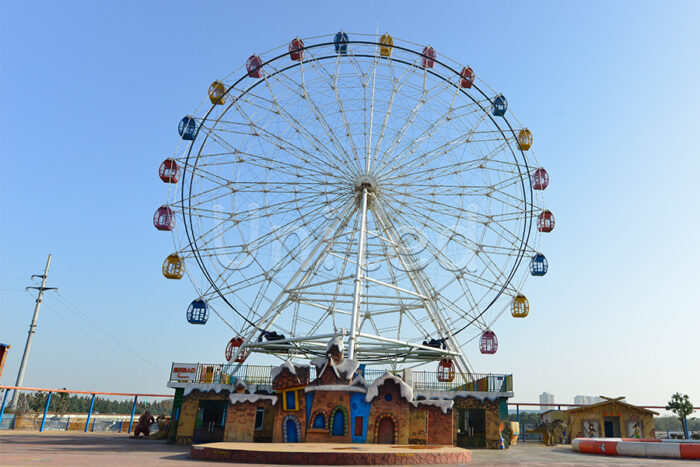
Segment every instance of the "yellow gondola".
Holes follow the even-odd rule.
[[[393,40],[391,36],[387,33],[381,36],[380,41],[381,46],[380,47],[380,55],[383,57],[390,57],[392,53],[393,49]]]
[[[525,151],[529,150],[532,145],[533,141],[533,137],[531,133],[526,127],[519,132],[518,137],[518,145],[519,149]]]
[[[184,274],[184,259],[177,254],[170,254],[166,259],[163,264],[162,268],[162,272],[165,277],[169,279],[181,279]]]
[[[212,83],[209,88],[208,94],[211,102],[215,105],[223,105],[225,102],[225,97],[226,89],[223,83],[217,80]]]
[[[513,317],[519,318],[523,318],[529,315],[529,303],[526,297],[522,294],[518,294],[513,300],[511,312]]]

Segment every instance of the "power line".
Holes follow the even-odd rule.
[[[129,348],[126,344],[95,321],[87,314],[81,310],[64,296],[59,293],[58,295],[59,299],[63,301],[65,306],[71,311],[78,315],[90,325],[98,331],[110,339],[119,346],[125,348]],[[139,354],[135,351],[131,351],[132,354],[136,354],[139,358],[153,367],[158,369],[161,372],[165,372],[162,367],[151,361],[143,355]]]
[[[123,352],[112,347],[106,344],[103,340],[99,339],[91,333],[80,326],[71,320],[60,310],[47,305],[48,308],[61,316],[63,320],[105,348],[121,358],[128,359],[140,366],[143,370],[152,371],[152,369],[144,366],[140,360],[128,352]],[[156,370],[165,373],[165,372],[161,367],[151,364]]]

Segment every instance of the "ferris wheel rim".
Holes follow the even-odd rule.
[[[204,275],[217,295],[236,313],[257,330],[263,330],[240,313],[215,283],[201,257],[195,236],[191,231],[193,227],[191,206],[185,208],[183,200],[188,199],[191,203],[194,178],[190,176],[188,197],[185,197],[185,183],[181,183],[182,209],[187,211],[187,216],[183,218],[185,225],[185,232],[192,247],[191,251]],[[516,259],[506,279],[502,284],[500,289],[479,314],[453,335],[457,335],[476,321],[488,311],[508,287],[521,264],[527,250],[532,224],[532,207],[534,202],[525,202],[525,220]],[[480,108],[498,130],[505,141],[508,141],[507,131],[516,139],[515,131],[505,115],[501,116],[508,128],[502,128],[490,112],[468,92],[451,82],[449,78],[431,69],[426,69],[425,72],[456,88],[462,95],[466,96]],[[516,150],[508,146],[519,172],[521,185],[523,192],[523,199],[527,199],[525,181],[525,175],[529,186],[530,201],[533,197],[528,161],[522,149]],[[250,77],[245,73],[226,89],[225,95],[234,98],[228,107],[264,82],[258,79],[235,96],[229,94],[240,83]],[[209,120],[209,116],[216,107],[213,103],[202,119],[195,132],[195,140],[199,134],[204,122]],[[272,72],[270,77],[301,66],[303,62],[295,62]],[[339,58],[337,53],[304,60],[304,63],[317,62]],[[404,51],[419,57],[425,57],[424,53],[398,45],[393,45],[392,48]],[[183,169],[183,176],[187,175],[187,167],[190,163],[194,144],[190,144]],[[262,63],[261,68],[287,57],[289,53],[282,53]],[[437,58],[432,59],[459,78],[460,72]],[[376,54],[352,54],[356,57],[386,60],[391,58]],[[304,46],[304,50],[330,46],[334,46],[334,42],[323,42]],[[348,45],[355,44],[381,46],[381,42],[349,40]],[[487,95],[475,82],[472,86],[492,105],[494,98]],[[207,134],[192,165],[196,167],[205,141],[209,138]],[[413,63],[393,58],[392,62],[400,63],[408,67],[417,66]],[[520,158],[525,167],[524,175],[520,168]],[[221,119],[225,112],[217,119]]]
[[[457,332],[464,330],[486,313],[507,290],[528,251],[532,230],[535,202],[533,193],[529,162],[522,148],[515,149],[506,144],[518,170],[520,184],[523,192],[524,211],[523,234],[516,237],[520,243],[517,255],[506,281],[502,282],[500,289],[487,306],[467,325]],[[235,306],[217,284],[208,269],[197,245],[197,236],[194,231],[194,224],[191,207],[194,178],[187,170],[188,166],[196,167],[206,140],[211,136],[208,132],[206,138],[202,141],[197,154],[192,163],[194,142],[188,144],[183,171],[184,177],[190,176],[188,187],[188,196],[185,196],[185,186],[184,179],[180,188],[184,230],[188,240],[189,250],[209,283],[209,290],[213,290],[232,310],[258,331],[262,329],[237,310]],[[426,68],[426,72],[455,88],[479,107],[506,143],[511,137],[517,140],[516,131],[507,117],[501,116],[507,124],[502,127],[496,120],[486,104],[493,106],[495,97],[488,96],[475,82],[472,86],[486,100],[478,102],[472,95],[450,81],[446,73],[440,73]],[[241,90],[235,88],[249,76],[245,73],[227,88],[225,96],[233,97],[237,100],[246,95],[263,83],[259,80]],[[340,58],[340,53],[303,60],[307,63]],[[381,43],[377,41],[363,41],[347,40],[346,45],[359,44],[381,47]],[[197,118],[203,123],[209,121],[219,121],[225,112],[215,120],[209,118],[216,106],[212,105],[202,118]],[[354,54],[355,57],[368,58],[388,61],[387,57],[380,56],[378,50],[373,54]],[[415,56],[426,57],[421,52],[398,45],[392,45],[393,49],[402,50]],[[458,77],[460,73],[451,66],[435,57],[431,59]],[[301,62],[295,62],[274,72],[275,75],[301,66]],[[288,56],[286,52],[264,62],[259,68],[264,67]],[[334,42],[323,42],[316,44],[305,45],[304,50],[334,45]],[[417,67],[416,64],[392,58],[391,62],[403,64],[408,67]],[[204,126],[197,125],[195,140]],[[234,89],[240,92],[237,96],[230,94]],[[530,186],[529,193],[525,185],[526,180]],[[185,207],[185,200],[188,200],[188,208]],[[517,118],[510,114],[517,123]],[[523,173],[521,163],[525,169]]]

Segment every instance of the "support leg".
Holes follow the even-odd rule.
[[[6,406],[7,396],[8,398],[9,391],[7,388],[4,393],[1,409],[0,407],[0,424],[2,421],[2,419],[4,415],[4,411]]]
[[[88,414],[87,419],[85,426],[84,432],[88,432],[90,419],[92,414],[92,413],[94,406],[95,396],[93,393],[90,406]]]
[[[130,419],[128,432],[130,433],[132,432],[132,428],[134,416],[136,408],[138,396],[135,396],[132,408],[131,417]]]
[[[47,400],[40,427],[40,432],[44,432],[43,431],[48,410],[50,405],[52,394],[50,391],[48,394]]]

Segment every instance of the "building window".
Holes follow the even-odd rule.
[[[256,412],[255,423],[255,430],[260,432],[263,428],[264,414],[264,408],[257,408]]]
[[[363,417],[361,416],[356,416],[354,420],[355,425],[354,428],[354,436],[359,437],[363,436]]]
[[[313,422],[313,428],[317,428],[324,429],[326,428],[325,419],[324,415],[322,414],[317,414]]]
[[[296,390],[289,391],[284,391],[284,405],[283,409],[287,411],[294,411],[298,409],[298,396]]]

